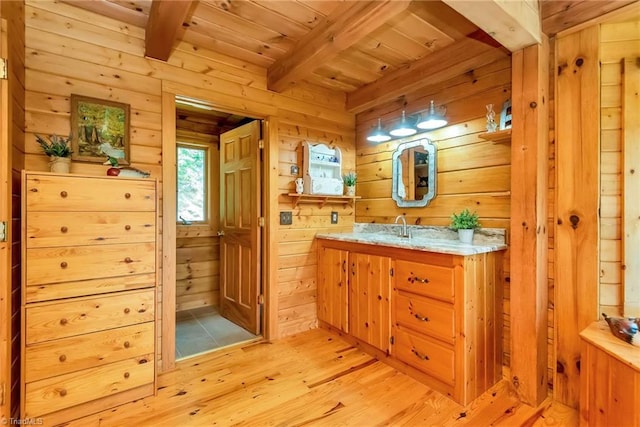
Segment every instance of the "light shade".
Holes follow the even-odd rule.
[[[416,126],[421,129],[436,129],[444,126],[448,123],[443,114],[438,114],[435,109],[434,101],[431,99],[429,111],[426,116],[420,119]]]
[[[389,132],[393,136],[400,137],[409,136],[418,132],[414,127],[409,124],[407,120],[405,115],[405,111],[403,109],[402,113],[402,117],[400,123],[393,129]]]
[[[378,120],[378,124],[376,128],[371,134],[366,137],[367,141],[379,143],[388,141],[392,138],[382,129],[381,123],[381,119],[379,117]]]

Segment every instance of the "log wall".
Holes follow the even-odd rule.
[[[26,6],[26,168],[33,170],[47,170],[47,161],[36,145],[34,133],[68,134],[70,129],[70,109],[69,98],[71,93],[128,103],[131,107],[131,158],[133,166],[150,171],[153,177],[162,177],[162,141],[161,98],[163,90],[212,100],[234,112],[245,110],[260,112],[278,119],[277,142],[268,149],[279,158],[277,179],[264,185],[276,186],[283,194],[295,188],[289,166],[293,163],[303,166],[298,149],[300,142],[307,139],[340,145],[347,160],[345,166],[354,168],[354,116],[344,110],[344,94],[313,87],[300,86],[278,95],[266,90],[266,69],[201,49],[196,49],[188,43],[179,43],[167,63],[144,58],[144,29],[124,24],[63,3],[28,0]],[[353,208],[307,205],[292,209],[287,196],[282,196],[271,208],[270,214],[276,217],[281,210],[294,210],[294,224],[271,231],[277,240],[276,261],[270,267],[277,279],[270,290],[277,294],[277,317],[274,337],[287,335],[314,327],[316,323],[315,306],[315,250],[313,238],[317,231],[349,226],[353,220]],[[103,175],[106,168],[99,164],[74,162],[72,172]],[[340,224],[330,226],[330,210],[340,211]],[[160,284],[159,316],[174,316],[162,311],[162,288],[174,284]]]
[[[409,224],[449,226],[451,214],[466,208],[477,212],[484,227],[510,228],[510,209],[511,145],[507,142],[498,143],[481,139],[478,134],[486,132],[486,104],[493,103],[498,122],[503,103],[511,96],[511,58],[505,58],[435,86],[426,86],[396,101],[382,104],[357,115],[357,153],[356,160],[358,177],[357,192],[363,198],[356,205],[356,222],[392,223],[397,215],[405,214]],[[404,109],[408,115],[427,109],[431,98],[438,105],[446,105],[449,126],[423,134],[433,141],[437,148],[437,197],[425,208],[399,208],[391,198],[391,157],[398,144],[397,140],[375,145],[366,141],[366,136],[380,117],[385,127],[391,126]],[[503,336],[504,364],[509,365],[510,332],[509,313],[509,250],[504,256],[504,332]]]

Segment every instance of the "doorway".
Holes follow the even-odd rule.
[[[175,112],[176,146],[176,271],[175,358],[181,359],[242,342],[258,339],[262,333],[262,316],[258,299],[260,294],[261,232],[258,221],[262,212],[260,183],[262,174],[259,152],[262,126],[261,121],[254,118],[212,109],[206,102],[176,96]]]

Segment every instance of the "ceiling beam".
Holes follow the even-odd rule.
[[[506,57],[507,53],[501,48],[494,47],[482,41],[470,37],[458,41],[419,60],[406,65],[347,95],[347,110],[353,113],[359,113],[374,106],[397,98],[425,86],[439,83],[500,59]]]
[[[153,0],[149,14],[146,28],[145,43],[145,56],[165,61],[169,58],[177,33],[182,27],[184,21],[191,6],[192,1],[182,0]]]
[[[538,4],[538,0],[516,1],[494,0],[472,1],[442,0],[448,5],[479,27],[501,44],[512,52],[541,42],[541,22]]]
[[[384,0],[371,2],[350,1],[341,3],[334,11],[300,40],[287,56],[280,59],[270,66],[267,73],[268,83],[268,89],[278,92],[283,91],[291,85],[307,77],[316,69],[358,42],[392,18],[406,9],[411,1],[399,0]]]

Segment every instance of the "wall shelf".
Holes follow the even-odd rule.
[[[362,198],[359,196],[346,196],[330,195],[308,194],[288,193],[288,196],[292,198],[292,204],[294,208],[300,203],[318,203],[322,208],[326,203],[341,204],[349,204],[353,205],[354,200]]]
[[[487,141],[492,141],[497,143],[510,142],[511,140],[511,128],[508,129],[500,130],[493,132],[487,132],[479,134],[478,137]]]

